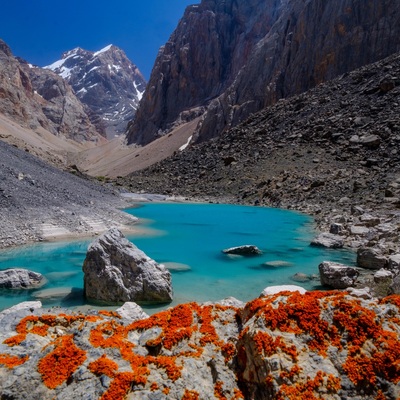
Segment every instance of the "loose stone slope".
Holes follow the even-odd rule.
[[[117,313],[101,312],[84,315],[48,314],[43,310],[22,314],[9,314],[1,320],[0,369],[0,389],[3,396],[15,399],[71,399],[84,397],[94,399],[142,399],[146,398],[173,399],[338,399],[344,398],[383,399],[398,399],[400,394],[400,338],[400,296],[393,296],[380,300],[362,300],[339,292],[310,292],[302,295],[297,292],[282,292],[251,301],[241,308],[222,302],[218,304],[183,304],[139,321],[124,320]]]

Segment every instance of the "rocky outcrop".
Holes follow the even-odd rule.
[[[79,398],[108,399],[168,398],[177,399],[216,398],[266,400],[289,398],[310,399],[362,398],[368,400],[399,398],[399,365],[394,361],[400,359],[400,342],[398,337],[400,304],[399,296],[388,297],[380,301],[352,297],[344,293],[320,292],[282,292],[251,301],[243,308],[218,304],[182,304],[142,320],[127,323],[115,313],[102,311],[85,315],[67,313],[63,310],[49,314],[47,310],[38,310],[32,313],[16,313],[1,321],[0,340],[0,391],[3,397],[17,400],[62,398],[66,400]]]
[[[228,248],[221,251],[225,254],[228,254],[248,256],[260,255],[262,252],[257,246],[251,245],[241,245],[243,246],[239,246],[230,248]]]
[[[321,233],[316,237],[312,240],[311,244],[312,246],[330,248],[341,248],[344,246],[344,242],[342,238],[340,236],[329,233]]]
[[[80,101],[86,106],[86,110],[92,122],[98,130],[106,132],[108,139],[125,132],[128,123],[134,116],[146,86],[146,81],[137,67],[130,61],[122,50],[112,44],[100,50],[95,52],[78,48],[65,52],[59,60],[45,68],[52,70],[70,84]]]
[[[109,304],[128,302],[150,302],[157,303],[170,302],[172,298],[171,274],[162,264],[158,264],[126,239],[118,229],[112,228],[97,239],[90,245],[83,265],[84,279],[84,293],[88,300],[97,301]]]
[[[252,113],[274,103],[279,99],[303,92],[312,87],[341,74],[383,58],[400,50],[398,40],[400,31],[399,16],[395,0],[371,0],[367,6],[359,0],[344,0],[340,4],[320,0],[296,1],[278,0],[237,2],[233,1],[203,0],[201,4],[188,7],[178,26],[166,44],[161,48],[155,63],[146,92],[135,119],[128,132],[128,143],[146,144],[169,130],[176,124],[196,117],[204,112],[202,120],[197,129],[197,141],[207,140],[244,120]],[[377,141],[372,136],[364,135],[362,141],[365,146],[376,146]],[[382,83],[381,87],[386,91],[391,89],[390,80],[388,85]]]
[[[91,123],[80,102],[66,83],[54,73],[40,69],[14,57],[8,46],[0,39],[0,112],[14,121],[35,131],[39,131],[43,128],[56,135],[66,137],[78,141],[99,141],[100,137],[95,128]]]
[[[358,276],[359,276],[359,272],[354,268],[341,264],[327,261],[323,261],[318,267],[319,269],[321,285],[330,287],[336,289],[345,289],[354,286]]]
[[[1,270],[0,273],[0,288],[11,289],[31,289],[39,287],[43,285],[46,281],[44,277],[39,273],[25,269],[19,268],[9,268],[11,269]]]

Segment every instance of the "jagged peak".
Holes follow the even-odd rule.
[[[94,52],[93,56],[95,57],[110,50],[113,50],[118,49],[117,47],[112,44],[110,44],[98,51]]]

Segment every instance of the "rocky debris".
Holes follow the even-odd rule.
[[[257,246],[253,245],[243,245],[235,247],[229,248],[222,250],[223,254],[228,254],[248,256],[260,255],[262,252]]]
[[[69,86],[62,79],[53,73],[31,65],[22,60],[15,58],[7,45],[0,39],[0,112],[21,125],[37,132],[44,128],[55,135],[61,135],[77,141],[98,141],[100,137],[84,110],[82,105]]]
[[[329,233],[322,233],[312,240],[311,244],[312,246],[330,248],[343,248],[344,244],[343,240],[340,236]]]
[[[378,249],[372,248],[359,248],[357,252],[357,266],[362,268],[373,269],[379,270],[378,269],[384,268],[388,265],[388,261],[386,257],[381,254]]]
[[[279,101],[273,106],[253,115],[245,122],[214,140],[193,146],[147,169],[136,172],[128,177],[117,179],[118,184],[123,185],[129,190],[195,198],[207,201],[268,206],[298,210],[314,216],[316,229],[321,232],[330,232],[341,236],[345,247],[355,250],[362,247],[375,248],[385,258],[400,253],[400,153],[398,149],[400,137],[400,80],[400,53],[349,73],[315,88],[301,95]],[[379,135],[381,139],[378,149],[362,145],[358,140],[362,135]],[[382,92],[378,84],[389,73],[393,78],[394,86],[389,92]],[[336,227],[338,233],[331,232],[331,224],[339,224],[341,228]],[[225,161],[229,156],[233,161],[227,165]],[[373,283],[373,275],[368,279]],[[314,162],[317,157],[320,163]]]
[[[89,236],[96,232],[100,232],[118,224],[122,227],[129,228],[137,219],[116,209],[126,207],[131,203],[120,198],[119,193],[111,187],[106,187],[99,184],[59,170],[47,164],[27,153],[0,141],[0,215],[0,248],[43,240],[49,237],[53,238],[58,231],[67,236]]]
[[[84,294],[88,300],[97,301],[109,304],[117,304],[123,302],[138,302],[161,303],[172,301],[173,297],[172,293],[171,274],[162,264],[158,264],[125,238],[123,234],[116,228],[111,228],[93,242],[89,246],[83,266],[84,278]]]
[[[129,60],[124,52],[116,46],[110,45],[100,50],[93,52],[78,48],[65,52],[60,60],[46,67],[62,77],[73,88],[76,95],[87,108],[87,112],[93,123],[99,131],[105,131],[108,138],[124,133],[129,121],[133,119],[146,86],[146,81],[137,67]]]
[[[19,268],[12,268],[4,270],[0,270],[0,288],[11,289],[31,289],[39,287],[43,285],[46,281],[44,277],[39,273],[25,269]]]
[[[242,398],[259,400],[297,397],[306,398],[362,398],[366,400],[399,398],[399,366],[392,361],[400,358],[399,325],[398,316],[400,304],[398,295],[380,300],[357,298],[338,292],[308,292],[304,294],[286,291],[255,299],[239,309],[232,305],[208,304],[182,304],[144,319],[127,324],[114,312],[94,311],[87,314],[67,313],[63,310],[37,310],[29,314],[18,312],[7,315],[10,322],[0,321],[0,391],[4,397],[20,400],[28,398],[52,399],[101,398],[128,399],[149,398]]]
[[[146,144],[188,118],[193,119],[203,114],[195,135],[198,141],[203,141],[220,134],[244,120],[252,114],[279,100],[305,91],[323,82],[399,51],[398,38],[400,33],[399,16],[396,0],[374,0],[367,5],[355,0],[351,0],[338,4],[327,2],[311,1],[303,2],[266,0],[255,0],[239,3],[235,1],[204,0],[198,5],[189,6],[167,43],[160,49],[145,94],[135,118],[128,131],[128,143]],[[390,93],[396,85],[397,76],[388,69],[380,79],[374,79],[366,94]],[[380,130],[358,134],[357,144],[367,149],[377,149],[382,141]],[[365,125],[370,121],[358,119],[359,128]],[[331,131],[339,138],[341,131]],[[346,109],[345,98],[342,109]],[[234,159],[235,154],[227,154]],[[326,104],[331,102],[327,97]]]
[[[388,269],[392,270],[393,269],[399,270],[400,272],[400,254],[393,254],[388,257]]]
[[[354,286],[355,283],[359,275],[358,271],[354,268],[342,264],[326,261],[325,261],[318,265],[320,276],[320,281],[323,286],[328,286],[335,289],[343,289]]]

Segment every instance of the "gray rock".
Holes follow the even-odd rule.
[[[367,227],[363,226],[354,225],[350,227],[350,231],[351,235],[358,236],[363,236],[369,233],[370,231]]]
[[[125,302],[122,307],[116,309],[116,312],[124,319],[130,320],[132,322],[139,320],[145,319],[149,317],[149,315],[145,313],[141,307],[137,304],[133,302]]]
[[[357,254],[357,266],[362,268],[373,269],[379,269],[383,268],[387,266],[387,261],[386,257],[379,253],[377,249],[373,248],[365,248],[363,247],[358,249]]]
[[[336,289],[344,289],[350,287],[354,285],[359,275],[358,271],[354,268],[341,264],[327,261],[323,261],[319,266],[320,278],[321,284],[325,286],[329,286]]]
[[[43,304],[39,301],[27,301],[15,305],[11,307],[0,312],[0,320],[5,316],[12,313],[22,310],[28,310],[33,311],[34,309],[41,308]]]
[[[370,288],[367,287],[358,289],[356,288],[350,287],[346,289],[348,293],[352,296],[357,297],[368,300],[372,298]]]
[[[395,255],[390,255],[388,259],[388,268],[391,269],[399,269],[400,271],[400,254],[393,254]]]
[[[389,282],[391,283],[393,278],[393,274],[389,270],[383,269],[379,269],[374,275],[374,282],[377,283],[385,283]]]
[[[302,273],[296,273],[290,278],[293,280],[299,282],[306,282],[311,280],[312,279],[309,275]]]
[[[340,235],[344,233],[344,228],[343,224],[339,223],[332,223],[330,227],[330,233],[336,235]]]
[[[329,248],[342,248],[344,245],[343,239],[340,236],[329,233],[322,233],[312,240],[311,245],[313,246]]]
[[[374,149],[378,148],[381,142],[381,138],[379,136],[375,135],[368,135],[360,137],[360,143],[365,146],[369,148]]]
[[[364,214],[360,216],[360,220],[365,226],[369,227],[373,227],[377,225],[381,222],[380,218],[377,217],[369,214]]]
[[[243,246],[239,246],[226,249],[225,249],[221,251],[225,254],[244,255],[245,256],[258,255],[262,254],[262,252],[257,246],[253,245],[241,245]]]
[[[294,292],[298,291],[301,295],[307,292],[307,290],[302,287],[294,285],[279,285],[277,286],[270,286],[265,288],[262,292],[260,296],[264,296],[273,295],[282,292]]]
[[[15,289],[30,289],[39,287],[43,285],[46,281],[43,276],[39,273],[34,272],[26,269],[18,268],[9,269],[0,271],[0,288]]]
[[[89,246],[86,258],[83,265],[84,279],[84,289],[85,295],[88,299],[112,304],[131,301],[140,302],[150,302],[155,303],[170,302],[173,298],[170,272],[162,265],[158,264],[125,238],[123,234],[116,228],[112,228],[97,239]]]

